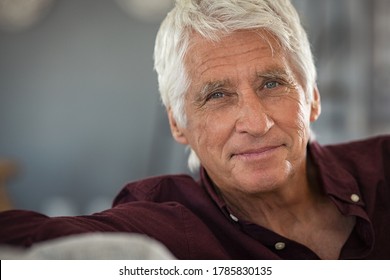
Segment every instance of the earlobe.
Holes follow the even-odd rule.
[[[188,142],[183,129],[179,126],[174,117],[171,109],[169,108],[167,111],[170,127],[172,135],[175,140],[176,141],[181,144],[188,145]]]
[[[321,113],[321,105],[320,94],[317,85],[315,85],[313,89],[313,95],[311,103],[310,122],[314,122],[317,120]]]

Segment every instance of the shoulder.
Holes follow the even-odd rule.
[[[323,173],[343,180],[348,177],[352,177],[362,189],[371,189],[375,186],[382,186],[390,190],[390,174],[389,170],[390,162],[390,136],[379,136],[345,143],[321,146],[317,143],[311,143],[310,148],[311,154],[314,161],[319,166]]]
[[[390,135],[380,135],[382,136],[377,136],[364,139],[347,142],[339,144],[331,145],[326,146],[330,149],[352,151],[360,151],[369,153],[373,148],[375,152],[376,151],[385,151],[389,152],[390,150]]]
[[[356,164],[361,162],[365,167],[370,163],[375,165],[383,163],[385,161],[390,161],[390,134],[385,136],[378,136],[365,139],[352,141],[338,144],[334,144],[322,146],[317,143],[311,144],[311,149],[315,157],[316,157],[323,161],[327,161],[338,160]]]
[[[186,174],[178,174],[176,175],[166,175],[151,177],[128,183],[119,193],[115,198],[113,204],[114,206],[123,203],[134,201],[165,201],[176,200],[182,196],[189,192],[198,192],[202,190],[198,182],[192,177]]]

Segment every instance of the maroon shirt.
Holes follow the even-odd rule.
[[[73,217],[50,217],[34,212],[17,210],[0,213],[0,242],[24,246],[28,246],[37,242],[67,235],[89,232],[134,232],[146,234],[162,242],[178,259],[319,259],[315,253],[303,245],[283,237],[263,227],[241,220],[230,214],[224,201],[219,197],[205,171],[202,168],[200,182],[196,182],[192,177],[185,175],[175,175],[155,177],[131,183],[124,187],[115,199],[111,209],[92,215]],[[308,152],[318,170],[318,180],[325,192],[344,215],[352,215],[356,217],[356,224],[351,234],[341,250],[340,259],[390,259],[390,135],[341,145],[321,146],[315,142],[308,145]]]

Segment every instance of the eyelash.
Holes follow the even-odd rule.
[[[266,83],[265,81],[263,88],[268,89],[272,89],[277,87],[283,84],[278,81],[267,81]],[[271,87],[267,87],[267,85],[271,84],[271,83],[275,85]]]
[[[212,99],[216,99],[224,97],[226,94],[220,91],[216,91],[218,92],[213,92],[208,95],[206,99],[206,101],[208,101]],[[221,96],[216,96],[219,95]]]

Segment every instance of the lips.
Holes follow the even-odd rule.
[[[266,146],[258,148],[245,149],[245,150],[233,153],[231,157],[232,158],[234,157],[245,158],[264,157],[271,153],[275,151],[279,148],[283,146],[281,145],[275,145],[271,146]]]

